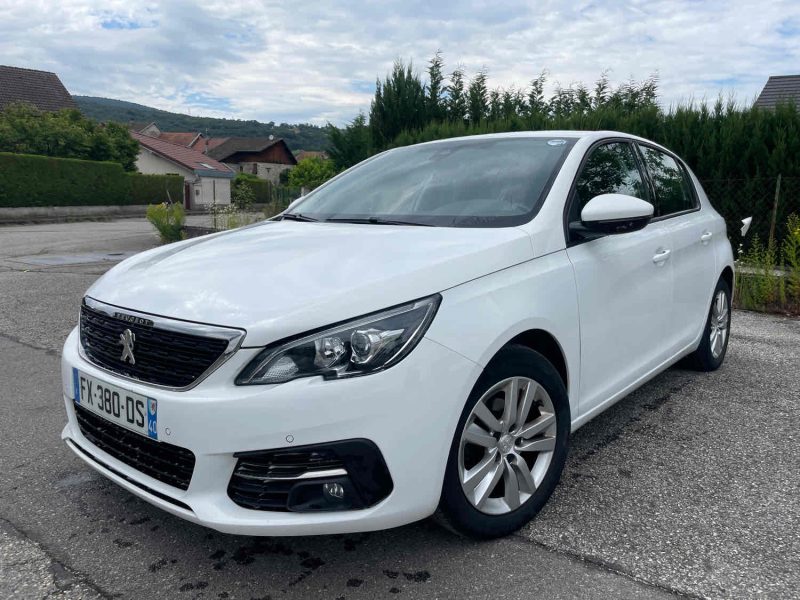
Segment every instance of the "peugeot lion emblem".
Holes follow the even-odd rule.
[[[120,340],[119,342],[123,347],[121,358],[122,362],[128,361],[131,365],[135,365],[135,358],[133,353],[133,349],[135,340],[135,334],[129,329],[125,329],[120,335]]]

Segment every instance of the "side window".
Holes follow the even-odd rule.
[[[614,193],[624,194],[647,200],[646,188],[641,175],[633,149],[629,143],[623,142],[613,142],[596,147],[591,153],[586,161],[576,182],[576,194],[572,203],[569,217],[571,222],[579,220],[582,208],[594,197],[601,194]]]
[[[656,199],[656,216],[664,216],[688,210],[695,208],[695,202],[687,175],[684,170],[671,156],[653,148],[641,146],[646,166],[654,183]]]

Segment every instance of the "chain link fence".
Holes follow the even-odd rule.
[[[786,236],[786,226],[789,215],[793,213],[800,215],[800,177],[775,177],[773,178],[722,179],[702,180],[702,185],[713,206],[726,220],[729,237],[735,252],[741,245],[746,251],[756,234],[765,246],[770,238],[774,212],[774,239],[779,248]],[[743,239],[740,232],[742,224],[741,219],[752,216],[752,224],[747,236]]]

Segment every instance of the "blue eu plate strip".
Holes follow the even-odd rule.
[[[73,396],[74,402],[80,404],[80,397],[79,376],[77,368],[73,368]]]
[[[148,397],[147,401],[148,411],[147,409],[148,417],[148,436],[153,439],[158,439],[157,432],[157,400]]]

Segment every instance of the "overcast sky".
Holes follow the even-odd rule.
[[[751,102],[770,74],[800,74],[800,3],[796,0],[667,0],[562,2],[552,1],[446,2],[437,0],[388,2],[314,1],[141,2],[137,0],[0,0],[0,63],[57,72],[71,93],[123,99],[177,112],[281,122],[346,123],[361,110],[368,110],[376,76],[383,77],[396,58],[412,59],[420,71],[438,48],[443,52],[448,70],[461,63],[469,74],[486,67],[491,87],[523,86],[544,69],[549,70],[551,83],[593,82],[606,68],[613,82],[659,74],[663,103],[733,94],[741,102]]]

